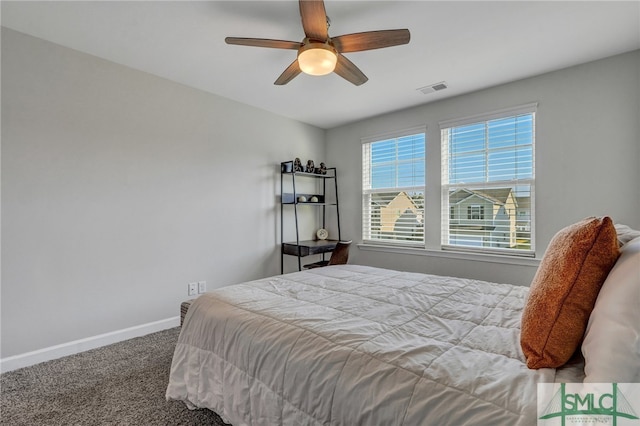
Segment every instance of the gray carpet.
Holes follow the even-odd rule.
[[[180,329],[174,328],[63,358],[6,373],[0,376],[0,425],[40,425],[44,426],[97,425],[226,425],[216,414],[208,410],[189,411],[182,402],[166,401],[165,394],[172,355]]]

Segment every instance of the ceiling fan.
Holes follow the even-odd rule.
[[[329,22],[323,0],[300,0],[299,5],[302,24],[305,36],[302,42],[269,39],[229,37],[225,38],[227,44],[298,50],[296,60],[287,67],[274,83],[276,85],[285,85],[302,72],[312,75],[324,75],[334,72],[358,87],[369,79],[359,68],[343,55],[343,53],[357,52],[406,44],[410,42],[410,34],[408,29],[383,30],[348,34],[330,38],[328,32]]]

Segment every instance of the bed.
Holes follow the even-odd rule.
[[[529,287],[392,270],[360,265],[337,265],[272,277],[226,287],[200,296],[189,308],[175,351],[166,395],[167,399],[184,401],[189,408],[207,407],[233,425],[444,425],[487,424],[528,425],[536,423],[537,384],[564,381],[575,382],[585,380],[585,365],[579,350],[559,368],[528,368],[521,340],[521,323],[529,298]],[[637,261],[640,252],[640,238],[632,254]],[[637,358],[625,360],[634,366]]]

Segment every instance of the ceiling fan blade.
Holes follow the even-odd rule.
[[[276,85],[284,85],[289,82],[299,74],[301,73],[297,58],[293,63],[290,64],[274,83]]]
[[[349,34],[333,37],[331,41],[338,52],[345,53],[362,51],[388,47],[410,43],[410,33],[408,29],[396,29],[394,30],[387,30],[373,31]]]
[[[325,42],[328,38],[327,17],[323,0],[300,0],[299,5],[302,24],[306,37],[310,39]]]
[[[284,49],[292,49],[296,50],[300,48],[302,44],[301,42],[288,41],[284,40],[265,39],[255,38],[225,37],[225,42],[228,44],[261,47]]]
[[[357,86],[364,84],[368,79],[357,66],[341,54],[338,54],[338,58],[336,66],[334,72],[350,82]]]

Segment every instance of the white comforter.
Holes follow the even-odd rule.
[[[519,331],[521,312],[528,289],[524,287],[350,265],[343,265],[287,274],[223,288],[199,297],[189,310],[175,350],[166,397],[183,401],[190,407],[207,407],[235,426],[248,425],[481,425],[532,425],[536,423],[536,383],[554,382],[554,369],[528,370],[520,348]]]

